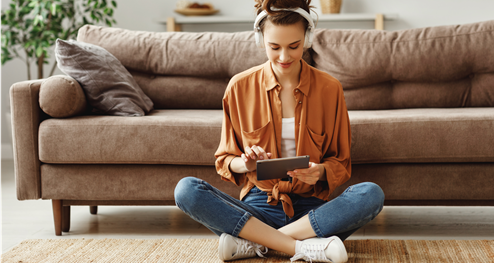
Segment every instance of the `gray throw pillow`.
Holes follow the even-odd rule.
[[[92,112],[103,114],[126,116],[142,116],[153,109],[153,103],[149,97],[144,93],[132,76],[116,57],[103,48],[92,44],[72,40],[68,41],[57,39],[55,50],[55,54],[58,65],[61,71],[78,81],[85,92],[88,103],[94,108]]]

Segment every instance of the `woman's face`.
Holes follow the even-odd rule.
[[[272,66],[274,72],[277,76],[282,75],[295,74],[299,74],[300,70],[300,61],[302,57],[305,37],[305,33],[304,24],[301,22],[290,25],[273,25],[270,21],[266,21],[263,35],[266,52]]]

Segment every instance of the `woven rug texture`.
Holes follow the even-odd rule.
[[[2,262],[14,262],[18,263],[41,262],[138,262],[222,262],[218,257],[218,239],[151,239],[147,240],[137,239],[35,239],[24,241],[9,251],[2,255]],[[421,240],[348,240],[344,242],[349,256],[349,262],[471,262],[494,262],[494,240],[433,240],[429,241]],[[289,256],[281,252],[269,251],[266,258],[253,258],[235,261],[236,262],[290,262]]]

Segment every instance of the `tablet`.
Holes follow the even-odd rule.
[[[305,168],[309,168],[309,155],[305,155],[307,156],[302,156],[281,158],[264,160],[257,160],[257,180],[269,180],[273,179],[290,178],[287,174],[288,171],[292,171],[296,169]]]

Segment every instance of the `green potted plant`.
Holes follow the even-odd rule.
[[[35,62],[38,69],[38,79],[44,78],[43,65],[49,63],[48,60],[53,47],[57,38],[66,40],[72,37],[75,37],[80,27],[86,24],[99,24],[103,23],[109,26],[117,22],[113,19],[114,10],[117,6],[116,1],[98,0],[12,0],[8,9],[1,12],[1,16],[2,30],[1,28],[2,56],[1,61],[2,65],[8,61],[17,58],[22,59],[25,63],[27,67],[27,78],[31,80],[31,73],[30,68],[32,63]],[[48,76],[53,75],[56,65],[55,61]]]
[[[116,1],[104,0],[11,0],[9,8],[1,11],[1,21],[2,25],[1,32],[2,53],[1,60],[3,66],[7,61],[18,58],[25,62],[27,69],[27,78],[31,81],[31,65],[35,62],[38,70],[37,78],[40,79],[44,78],[43,65],[49,63],[49,57],[53,49],[56,39],[59,38],[66,40],[70,38],[75,38],[80,27],[86,24],[104,24],[111,26],[116,22],[113,18],[114,9],[117,7]],[[5,114],[9,132],[11,131],[11,121],[10,112],[6,111]],[[56,68],[56,60],[52,66],[48,76],[52,76]]]

